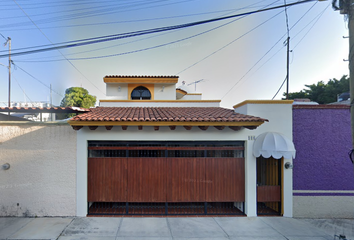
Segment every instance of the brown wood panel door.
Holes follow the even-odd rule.
[[[127,161],[128,186],[127,195],[127,202],[166,202],[166,158],[128,158]]]
[[[127,191],[127,158],[88,158],[88,202],[113,202],[126,201]]]
[[[236,202],[245,202],[245,162],[244,158],[206,158],[206,201],[211,202],[225,202],[229,201]]]
[[[257,189],[257,202],[280,202],[281,200],[281,191],[280,186],[258,186]]]
[[[168,171],[167,169],[168,174],[167,179],[168,179],[167,200],[169,202],[205,202],[205,158],[167,158]]]

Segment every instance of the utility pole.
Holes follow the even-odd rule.
[[[345,4],[344,8],[345,8],[343,13],[346,13],[348,16],[348,20],[349,42],[349,79],[350,87],[349,85],[350,93],[350,102],[351,122],[352,144],[352,148],[354,151],[354,13],[353,8],[354,0],[348,0],[347,4]],[[353,152],[352,150],[352,154],[353,156]]]
[[[9,48],[9,67],[8,65],[9,72],[9,76],[8,93],[8,108],[12,107],[11,106],[11,38],[9,37],[8,36],[6,44],[4,45],[8,44]],[[10,115],[10,111],[9,109],[8,115]]]
[[[8,37],[6,43],[3,45],[7,46],[5,45],[9,44],[9,67],[8,65],[9,71],[9,97],[8,104],[9,110],[8,115],[10,116],[11,99],[11,38]]]
[[[287,42],[287,71],[286,80],[287,78],[286,83],[287,81],[286,90],[286,100],[290,99],[289,98],[289,66],[290,62],[289,62],[290,42],[290,38],[288,35]]]
[[[50,83],[50,108],[54,107],[53,106],[52,101],[52,86]],[[54,114],[52,113],[51,112],[50,117],[51,121],[55,121],[53,119]]]
[[[348,19],[349,44],[349,78],[350,100],[351,127],[352,141],[352,149],[349,154],[351,159],[354,165],[354,10],[353,8],[354,4],[354,0],[332,0],[332,6],[335,10],[339,10],[341,14],[347,15]]]

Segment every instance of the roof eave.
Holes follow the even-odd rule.
[[[236,122],[200,122],[178,121],[85,121],[73,120],[69,120],[68,123],[72,126],[224,126],[228,127],[229,126],[252,127],[257,127],[264,123],[264,121],[243,121],[245,122],[240,121]]]

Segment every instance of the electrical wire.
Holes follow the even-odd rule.
[[[68,62],[73,68],[77,71],[89,82],[97,89],[103,93],[105,95],[106,95],[105,92],[104,92],[100,89],[84,75],[71,61],[67,59],[63,53],[59,50],[58,51]],[[23,12],[29,19],[37,28],[41,33],[48,41],[52,43],[51,41],[46,35],[36,24],[30,17],[16,1],[17,0],[13,0],[15,3]]]
[[[211,19],[195,22],[184,24],[166,27],[152,29],[139,31],[131,33],[126,33],[119,36],[115,35],[111,35],[99,37],[98,36],[95,40],[87,39],[78,40],[74,43],[66,44],[57,46],[38,49],[28,51],[20,52],[15,52],[11,54],[13,56],[29,54],[55,50],[60,49],[69,48],[87,45],[110,41],[115,40],[143,35],[160,32],[165,31],[170,31],[176,29],[185,28],[204,24],[228,19],[257,13],[276,9],[285,7],[282,4],[281,6],[277,6],[269,8],[248,12],[224,17]],[[304,0],[289,4],[285,6],[291,6],[305,3],[310,2],[316,0]],[[4,57],[8,57],[8,54],[0,55],[0,58]],[[58,45],[57,43],[53,45]]]
[[[11,74],[13,79],[15,79],[16,82],[23,93],[28,100],[32,103],[33,102],[28,96],[25,92],[24,90],[16,78],[16,77],[13,76],[13,74]]]
[[[186,68],[176,74],[177,75],[196,65],[209,57],[214,54],[223,49],[232,43],[233,41],[229,43],[221,48],[220,48],[212,53],[208,55],[202,59],[193,64]],[[294,28],[303,18],[317,3],[316,1],[315,4],[314,4],[300,17],[290,29]],[[273,49],[278,42],[281,41],[281,40],[286,34],[281,37],[271,49]],[[266,21],[268,21],[278,15],[276,15],[271,18]],[[259,24],[256,28],[259,26],[260,26]],[[237,39],[233,40],[236,41]]]
[[[155,46],[138,50],[134,50],[134,51],[116,54],[107,55],[94,57],[80,58],[73,58],[69,60],[86,60],[90,59],[103,58],[116,56],[123,55],[131,53],[139,52],[149,50],[160,47],[172,44],[183,41],[187,39],[191,39],[192,38],[212,31],[232,23],[245,17],[247,16],[243,16],[243,17],[238,18],[229,22],[213,28],[198,34],[193,35],[189,37],[185,38],[175,41]],[[69,54],[69,55],[73,55],[81,53],[96,51],[109,48],[123,45],[147,39],[159,36],[166,34],[167,33],[165,33],[154,36],[133,41],[108,47],[101,48],[87,51],[83,51],[78,53]],[[39,62],[58,61],[63,61],[63,59],[49,60],[44,60],[42,59],[38,61],[28,60],[20,60],[20,62]],[[278,0],[274,2],[268,5],[268,6],[273,4],[278,1]],[[256,2],[255,4],[248,5],[251,6],[257,4]]]
[[[173,16],[154,18],[141,19],[125,20],[121,21],[105,22],[98,22],[81,24],[69,25],[54,26],[48,27],[42,27],[41,29],[65,28],[78,27],[88,27],[102,25],[117,24],[126,23],[143,22],[161,20],[178,18],[204,15],[217,13],[226,12],[232,12],[247,9],[247,7],[243,7],[243,8],[214,11],[207,12],[201,13],[188,14]],[[28,30],[32,30],[36,28],[30,28],[22,29],[14,28],[16,29],[3,30],[6,31],[11,31]],[[0,16],[0,19],[9,19],[7,18],[1,18]],[[277,2],[280,0],[276,1]],[[19,17],[14,17],[17,18]]]
[[[287,7],[284,7],[285,11],[286,20],[286,24],[288,36],[289,38],[289,23],[288,18]],[[284,0],[284,5],[286,5],[286,0]]]
[[[0,33],[0,36],[4,38],[6,42],[7,41],[9,40],[4,36],[4,35]]]
[[[172,16],[157,18],[146,19],[128,20],[120,21],[108,22],[104,22],[96,23],[98,22],[81,24],[71,25],[65,25],[53,27],[42,27],[42,29],[53,28],[75,27],[82,26],[104,25],[110,24],[121,23],[138,22],[154,20],[168,19],[173,18],[191,16],[195,16],[199,15],[215,13],[222,12],[233,12],[231,11],[246,9],[245,6],[244,8],[232,9],[222,10],[216,11],[212,11],[204,13],[187,14],[176,16]],[[57,14],[63,12],[74,12],[79,10],[81,11],[84,9],[92,9],[93,6],[89,6],[91,7],[85,8],[75,9],[62,11],[48,12],[39,14],[35,14],[31,17],[36,17],[46,15],[51,15]],[[8,16],[6,17],[0,17],[0,19],[9,19],[13,18],[16,19],[20,18],[24,18],[24,16]],[[95,7],[95,11],[100,11],[99,7]],[[18,30],[20,29],[15,29]]]
[[[218,28],[222,27],[235,21],[238,20],[238,19],[232,21],[216,27],[200,33],[184,38],[166,43],[142,49],[125,52],[116,54],[105,55],[101,56],[90,57],[74,58],[69,58],[69,60],[88,60],[112,57],[130,54],[140,52],[157,48],[173,44],[193,38],[212,31]],[[220,49],[203,59],[201,61],[212,55],[218,51],[228,46],[234,42],[238,40],[254,30],[273,18],[280,14],[282,12],[280,12],[275,15],[266,21],[260,24],[254,28],[239,37]],[[57,60],[49,60],[50,61],[62,61],[65,59],[59,59]],[[47,60],[45,61],[35,61],[38,62],[48,62],[48,60]],[[182,72],[184,71],[179,72],[177,75]],[[197,63],[193,65],[193,66],[197,64]],[[240,19],[241,18],[243,17],[238,18]]]
[[[61,21],[67,21],[71,20],[91,17],[95,17],[104,15],[106,16],[110,14],[116,14],[122,12],[134,11],[139,10],[146,10],[146,9],[159,7],[166,6],[174,4],[178,4],[184,2],[193,1],[195,0],[185,0],[177,2],[165,4],[156,5],[152,6],[144,6],[147,5],[151,5],[151,4],[163,1],[169,1],[167,0],[156,0],[152,1],[148,1],[143,4],[137,4],[134,6],[138,8],[127,10],[125,7],[119,6],[114,7],[110,6],[108,7],[104,6],[104,8],[100,9],[99,13],[98,14],[96,9],[88,11],[78,14],[79,13],[74,13],[62,16],[48,18],[37,20],[38,25],[39,24],[44,24],[56,22]],[[26,26],[31,25],[30,23],[26,22],[16,22],[18,23],[6,24],[0,25],[1,30],[2,29],[7,28],[13,28],[19,26]]]
[[[14,65],[19,69],[35,80],[37,81],[47,88],[50,89],[50,86],[47,85],[42,81],[35,77],[31,74],[22,68],[18,65],[14,63],[12,64]],[[63,95],[56,91],[52,89],[52,93],[53,92],[62,97],[64,97]]]
[[[137,31],[130,32],[124,33],[107,35],[98,37],[95,37],[78,40],[68,41],[59,43],[55,43],[37,46],[29,47],[14,49],[12,51],[14,56],[16,55],[14,55],[16,51],[39,48],[43,48],[51,46],[57,46],[67,44],[71,44],[80,43],[88,41],[98,40],[102,39],[118,37],[128,37],[132,36],[133,37],[137,35],[154,33],[156,31],[167,31],[172,29],[181,28],[197,25],[225,19],[230,18],[246,15],[261,11],[261,10],[257,10],[259,11],[255,11],[242,14],[238,15],[229,16],[222,19],[213,19],[185,24],[163,27]],[[305,0],[307,1],[302,1],[304,2],[313,1],[315,0]],[[264,10],[273,10],[269,8],[270,9],[262,9],[262,12]],[[0,52],[4,52],[5,51],[0,51]]]
[[[287,76],[284,81],[282,83],[275,95],[273,96],[272,101],[275,98],[283,86],[287,78]],[[316,23],[321,17],[325,11],[329,6],[329,4],[316,18],[318,19],[314,22]],[[314,26],[314,24],[311,28],[300,41],[293,49],[297,48],[296,47],[303,39],[312,28]],[[309,24],[304,27],[306,28]],[[308,12],[307,10],[306,14]],[[302,16],[301,19],[303,18]],[[313,20],[310,22],[311,23]]]
[[[272,100],[275,98],[283,86],[287,79],[287,75],[284,80],[278,90],[273,97]]]
[[[228,90],[221,98],[222,100],[227,94],[231,92],[234,87],[245,77],[269,52],[288,34],[286,33],[267,51],[247,72]],[[268,59],[258,68],[257,68],[255,72],[256,72],[268,62],[277,54],[282,50],[284,46],[283,45],[281,49],[280,49]],[[301,16],[298,21],[295,22],[295,23],[290,29],[294,28],[300,21],[300,20],[304,18],[304,17],[317,3],[317,1],[314,5]]]
[[[332,4],[329,4],[318,16],[312,25],[309,29],[305,34],[293,48],[294,49],[298,46],[309,33],[316,24],[318,22],[325,12],[329,7]],[[306,25],[305,28],[308,26],[310,25]]]
[[[177,73],[176,75],[178,75],[187,70],[193,67],[203,61],[220,51],[229,46],[238,40],[250,33],[264,24],[277,16],[282,12],[279,12],[273,16],[255,27],[243,34],[237,38],[228,43],[222,47],[211,53],[200,60],[191,65]]]

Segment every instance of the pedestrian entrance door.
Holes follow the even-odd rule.
[[[263,158],[262,156],[257,158],[257,215],[281,215],[282,209],[282,193],[281,188],[282,170],[281,166],[282,166],[283,159],[275,159],[271,157],[269,158]]]

